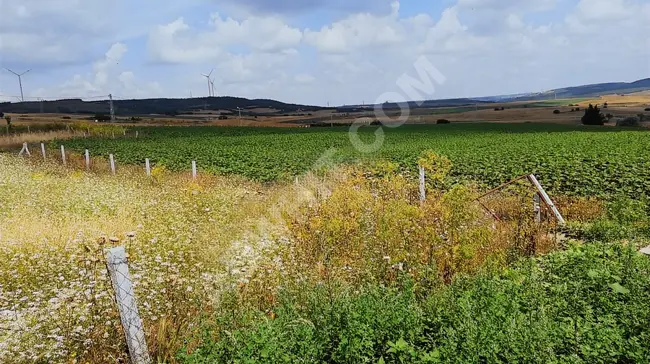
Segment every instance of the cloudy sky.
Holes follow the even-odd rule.
[[[324,105],[328,102],[334,105],[381,101],[379,95],[400,90],[396,83],[404,74],[419,78],[413,64],[423,55],[447,80],[426,98],[466,97],[541,91],[548,89],[596,82],[627,81],[650,77],[650,0],[351,0],[56,0],[0,0],[0,66],[20,71],[32,69],[23,79],[26,98],[94,97],[112,93],[118,98],[206,96],[208,91],[206,81],[200,74],[214,69],[216,94],[254,98],[271,98],[289,102]],[[0,100],[13,100],[20,94],[16,77],[3,70],[0,74]]]

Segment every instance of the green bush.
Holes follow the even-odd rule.
[[[605,116],[601,113],[599,108],[590,104],[588,108],[585,110],[585,114],[582,118],[582,123],[585,125],[603,125],[605,122]]]
[[[628,117],[618,121],[616,125],[620,127],[634,127],[639,126],[639,119],[636,117]]]
[[[475,277],[462,278],[442,289],[422,290],[415,281],[402,280],[393,287],[383,287],[371,284],[356,290],[332,284],[286,288],[271,315],[253,310],[242,310],[235,300],[207,325],[202,345],[190,353],[186,350],[178,355],[180,360],[197,363],[284,363],[303,362],[307,363],[468,362],[476,363],[509,362],[546,363],[645,362],[650,356],[650,316],[647,311],[650,306],[650,259],[636,252],[633,245],[601,244],[571,246],[568,251],[555,253],[540,259],[529,259],[514,268],[498,274],[485,273]]]

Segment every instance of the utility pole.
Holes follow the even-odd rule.
[[[241,110],[243,110],[239,107],[237,107],[237,109],[239,113],[239,118],[240,126],[242,126],[241,114]]]
[[[45,101],[41,98],[39,98],[40,104],[40,113],[44,113],[44,106],[43,101]]]
[[[8,71],[12,73],[18,77],[21,95],[21,102],[24,102],[24,97],[22,83],[22,79],[21,79],[23,75],[31,71],[31,69],[19,74],[7,68],[4,68]]]
[[[109,98],[110,112],[110,117],[111,121],[115,121],[115,114],[113,101],[112,94],[109,94]]]

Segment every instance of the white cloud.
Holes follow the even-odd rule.
[[[199,74],[215,67],[217,93],[257,98],[264,97],[297,102],[324,104],[372,102],[378,95],[388,91],[397,91],[395,81],[405,73],[415,76],[412,63],[424,54],[449,80],[430,97],[470,96],[531,91],[592,82],[630,80],[650,75],[649,55],[650,5],[646,0],[579,0],[576,4],[555,0],[449,0],[449,6],[440,13],[429,13],[426,5],[405,17],[397,1],[326,1],[282,0],[272,3],[259,0],[240,0],[243,12],[232,12],[228,6],[213,7],[201,0],[174,2],[170,0],[119,0],[114,4],[96,0],[63,0],[56,2],[41,0],[0,0],[0,63],[22,65],[38,62],[41,76],[28,78],[28,88],[50,76],[49,86],[28,92],[33,96],[80,96],[112,93],[133,96],[173,96],[206,93],[205,80]],[[0,81],[6,94],[18,95],[15,79],[0,71]],[[326,12],[311,16],[312,9],[332,11],[332,19],[319,23]],[[137,7],[157,9],[145,14],[131,10]],[[139,48],[146,43],[145,56]],[[191,4],[200,4],[201,9],[193,9]]]
[[[315,80],[314,76],[313,76],[309,74],[299,74],[294,77],[295,82],[296,82],[300,84],[308,84],[314,82]]]
[[[304,35],[306,43],[314,46],[320,51],[326,53],[346,53],[371,47],[383,47],[397,44],[405,40],[406,34],[405,24],[399,18],[399,3],[395,1],[392,5],[392,12],[387,16],[383,16],[366,13],[355,14],[327,26],[322,27],[319,31],[306,30]]]
[[[223,18],[217,13],[211,15],[208,29],[193,29],[180,18],[168,24],[159,26],[150,33],[148,46],[151,57],[156,61],[172,63],[183,63],[216,61],[228,53],[227,47],[235,45],[247,47],[257,52],[274,53],[291,52],[293,48],[300,44],[302,37],[302,32],[295,28],[290,27],[276,17],[253,17],[240,22],[231,18]]]
[[[41,95],[52,95],[56,94],[60,97],[81,97],[106,95],[110,93],[118,95],[127,95],[130,97],[163,96],[163,91],[158,83],[154,82],[139,82],[132,71],[123,71],[120,63],[127,52],[127,47],[121,43],[114,43],[105,54],[103,58],[93,63],[92,71],[84,75],[78,74],[56,86],[48,88],[40,88],[30,92],[31,97],[35,98]]]

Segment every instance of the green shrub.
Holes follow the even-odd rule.
[[[618,121],[616,125],[620,127],[634,127],[639,126],[639,119],[636,117],[628,117]]]
[[[582,123],[585,125],[603,125],[605,122],[605,116],[601,113],[599,108],[590,104],[588,108],[585,110],[585,114],[582,118]]]
[[[334,284],[300,285],[285,289],[271,315],[254,310],[244,310],[234,302],[206,326],[202,345],[190,353],[187,349],[178,355],[180,360],[197,363],[285,363],[302,362],[306,363],[455,362],[482,363],[505,362],[546,363],[645,362],[650,356],[650,316],[647,311],[650,306],[650,259],[636,252],[632,245],[589,244],[572,246],[568,251],[555,253],[541,259],[528,259],[516,267],[497,274],[486,273],[472,278],[461,278],[442,290],[420,291],[416,282],[402,280],[388,288],[370,283],[363,288],[355,290]]]

